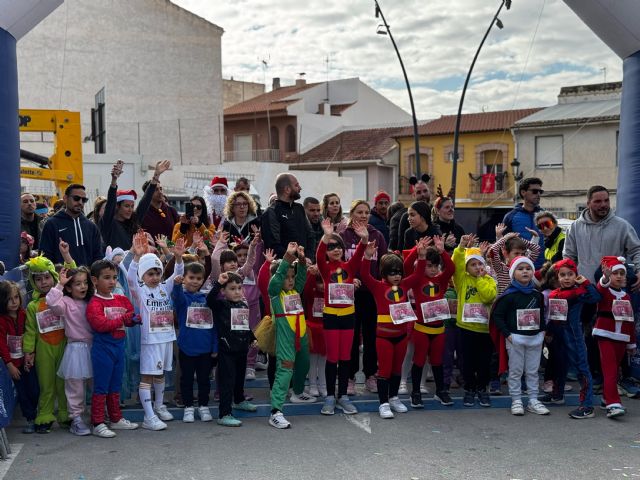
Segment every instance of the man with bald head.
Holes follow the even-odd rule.
[[[38,250],[39,246],[40,235],[42,227],[42,221],[39,215],[35,214],[36,206],[36,199],[31,193],[23,193],[20,198],[21,202],[20,206],[21,210],[21,231],[24,231],[33,237],[34,241],[33,249]]]
[[[300,199],[301,188],[296,177],[289,173],[282,173],[277,176],[275,185],[277,200],[265,212],[262,217],[262,236],[265,248],[272,248],[279,258],[283,257],[289,242],[295,242],[305,248],[305,256],[311,260],[315,259],[315,247],[314,234],[303,206],[295,201]]]
[[[404,246],[404,240],[405,232],[409,227],[407,210],[404,209],[397,212],[390,221],[390,235],[389,250],[403,250]],[[431,194],[427,183],[420,179],[414,186],[412,194],[414,201],[422,201],[430,205]]]

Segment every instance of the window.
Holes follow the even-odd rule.
[[[420,170],[421,174],[429,173],[429,159],[428,155],[421,153],[420,156]],[[415,170],[416,166],[415,157],[415,153],[408,156],[409,177],[415,176]]]
[[[279,129],[275,126],[271,126],[270,131],[270,141],[271,143],[270,148],[276,150],[280,149],[279,144]]]
[[[563,135],[558,135],[556,136],[537,136],[535,139],[535,162],[537,168],[563,168]]]
[[[103,87],[95,96],[95,108],[91,108],[91,118],[92,122],[91,127],[92,129],[91,138],[94,142],[94,150],[96,154],[106,153],[106,129],[105,96],[105,88]]]
[[[287,125],[285,132],[285,140],[286,152],[296,152],[296,133],[294,125]]]
[[[503,152],[500,150],[486,150],[482,152],[483,160],[483,169],[482,174],[495,174],[495,187],[496,191],[504,191]]]

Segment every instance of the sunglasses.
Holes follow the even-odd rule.
[[[330,243],[328,244],[327,245],[327,251],[332,251],[338,249],[342,249],[342,247],[340,244],[336,243]]]
[[[401,276],[403,272],[399,270],[390,270],[387,276]]]
[[[87,203],[89,199],[87,197],[83,197],[78,195],[72,195],[71,198],[76,202],[82,201],[83,205]]]
[[[540,229],[552,228],[553,226],[553,222],[549,220],[548,221],[544,221],[537,224],[537,227]]]
[[[540,195],[544,194],[544,190],[542,189],[529,189],[528,191],[534,194],[540,194]]]
[[[193,209],[196,210],[202,210],[202,206],[198,204],[193,204]]]

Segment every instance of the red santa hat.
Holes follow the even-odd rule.
[[[210,184],[211,189],[218,187],[223,187],[228,190],[228,186],[227,179],[224,177],[215,176],[212,180]]]
[[[137,195],[135,191],[133,190],[118,190],[117,193],[117,202],[126,201],[134,201],[137,199]]]
[[[525,256],[517,256],[511,261],[509,271],[509,275],[511,279],[513,279],[514,273],[519,265],[524,263],[529,265],[533,271],[535,271],[535,267],[531,259]]]
[[[612,272],[621,269],[626,271],[625,263],[626,259],[624,257],[610,256],[604,256],[601,261],[601,264],[611,269]]]
[[[573,272],[577,274],[577,267],[575,263],[572,259],[567,258],[562,260],[561,260],[553,264],[553,267],[556,272],[557,273],[560,269],[561,268],[567,268],[573,271]]]

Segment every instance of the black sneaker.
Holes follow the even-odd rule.
[[[420,392],[415,392],[411,393],[411,407],[416,409],[420,409],[424,408],[424,405],[422,400],[422,396]]]
[[[438,392],[434,395],[434,399],[438,401],[444,406],[452,406],[454,403],[448,391],[444,390],[445,391]]]
[[[478,393],[479,405],[483,407],[489,407],[491,406],[491,402],[489,393],[485,391],[481,391],[479,392]]]
[[[48,422],[50,423],[40,424],[36,424],[35,427],[35,432],[41,434],[47,434],[51,432],[51,429],[53,422]]]
[[[578,407],[578,408],[570,412],[569,415],[572,418],[576,419],[580,419],[593,418],[595,415],[593,407]]]
[[[546,394],[540,397],[539,396],[539,401],[544,404],[546,405],[551,404],[560,405],[564,405],[565,401],[564,397],[556,397],[558,398],[553,397],[551,393],[546,393]]]
[[[471,407],[475,405],[475,396],[474,392],[466,391],[465,391],[463,399],[463,405],[466,407]]]

